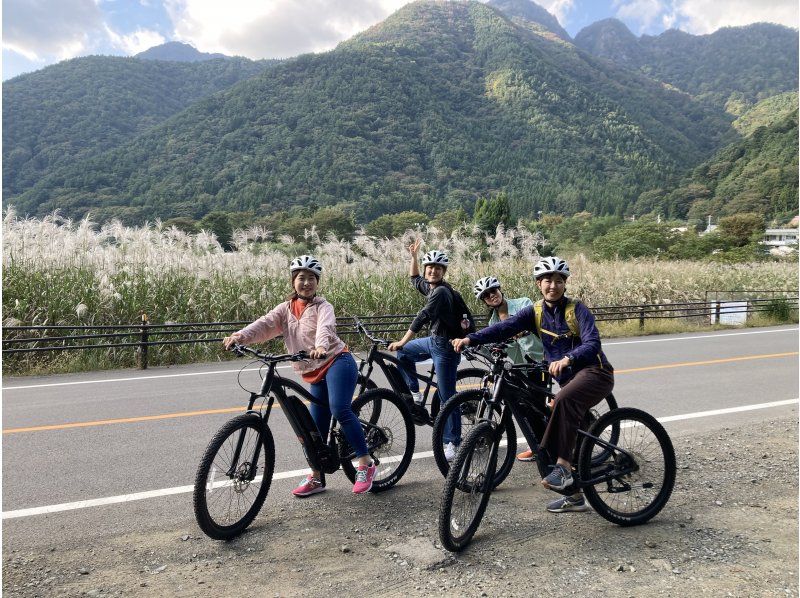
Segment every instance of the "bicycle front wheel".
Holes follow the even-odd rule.
[[[492,483],[497,457],[497,443],[496,434],[491,423],[482,422],[475,426],[464,440],[457,453],[446,479],[439,509],[438,527],[441,544],[449,551],[461,551],[468,545],[478,528],[486,509],[493,487]]]
[[[365,392],[352,403],[352,408],[361,423],[369,453],[378,467],[373,482],[371,492],[378,492],[389,488],[399,481],[408,468],[412,458],[415,444],[415,427],[406,403],[392,390],[376,388]],[[355,482],[356,466],[349,455],[341,460],[343,470],[350,481]],[[346,450],[351,451],[349,445]]]
[[[461,415],[461,425],[462,437],[465,438],[478,422],[478,411],[483,391],[482,389],[475,389],[457,393],[447,402],[437,416],[433,426],[432,439],[432,451],[437,465],[443,476],[447,476],[450,468],[450,464],[445,457],[443,444],[444,426],[447,419],[456,409]],[[497,458],[498,466],[494,476],[493,488],[499,486],[509,474],[514,464],[517,442],[517,432],[513,421],[510,417],[503,429],[501,440],[497,450]],[[491,418],[499,424],[500,420],[500,412],[494,409]]]
[[[193,501],[196,520],[202,531],[213,539],[228,540],[242,533],[258,513],[266,498],[274,472],[275,449],[271,432],[258,415],[250,413],[239,416],[226,423],[211,440],[201,460],[195,479]]]
[[[666,505],[674,486],[676,474],[676,463],[674,449],[666,430],[654,417],[643,411],[631,408],[620,408],[603,415],[588,432],[599,440],[586,436],[582,443],[579,461],[579,472],[581,481],[586,482],[596,478],[597,483],[583,488],[588,501],[601,516],[614,523],[624,526],[638,525],[646,522],[656,515]]]
[[[485,369],[473,367],[459,369],[457,372],[456,379],[456,392],[462,392],[466,390],[473,390],[480,389],[482,386],[483,379],[488,373]]]

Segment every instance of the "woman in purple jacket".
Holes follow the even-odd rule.
[[[534,306],[526,307],[507,319],[461,339],[452,340],[455,351],[460,351],[462,347],[506,340],[525,330],[532,330],[541,338],[550,374],[557,380],[561,388],[552,404],[552,413],[540,445],[558,459],[553,471],[541,481],[544,487],[558,491],[565,489],[573,483],[571,460],[579,425],[588,410],[599,403],[612,391],[614,383],[613,368],[604,355],[594,316],[586,306],[579,302],[573,302],[575,314],[579,329],[579,335],[573,334],[567,322],[566,309],[571,300],[565,295],[565,285],[570,273],[567,263],[559,257],[547,257],[539,261],[534,268],[534,279],[544,298],[540,329],[537,330]],[[582,494],[560,498],[548,505],[548,511],[555,512],[587,510]]]

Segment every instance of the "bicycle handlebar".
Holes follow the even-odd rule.
[[[475,346],[477,347],[465,346],[462,351],[468,359],[473,358],[478,358],[493,364],[498,364],[498,362],[505,361],[508,357],[506,350],[513,342],[508,341],[502,341],[504,342]],[[534,369],[540,369],[547,370],[549,365],[545,360],[540,361],[532,360],[525,363],[509,363],[510,367],[517,370]],[[481,351],[482,347],[485,350]]]
[[[388,346],[391,342],[389,340],[373,336],[367,329],[362,322],[358,318],[354,318],[357,330],[358,330],[367,338],[374,344]]]
[[[309,359],[308,352],[302,351],[292,354],[285,354],[273,355],[262,353],[245,345],[235,344],[230,350],[240,356],[251,355],[266,363],[278,363],[288,361],[296,362],[299,361],[305,361]]]

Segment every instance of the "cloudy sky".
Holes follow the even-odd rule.
[[[2,0],[3,80],[65,59],[92,54],[131,55],[167,41],[179,41],[191,44],[200,51],[245,56],[252,59],[285,57],[331,49],[339,42],[383,19],[409,1],[407,0]],[[657,34],[672,26],[697,35],[710,33],[724,26],[738,26],[764,20],[798,28],[798,0],[539,0],[539,4],[555,15],[572,37],[585,26],[607,17],[618,17],[636,34]]]

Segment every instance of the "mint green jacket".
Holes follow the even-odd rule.
[[[543,347],[541,341],[535,334],[530,334],[517,340],[507,348],[507,355],[516,363],[522,363],[525,361],[523,355],[527,354],[535,360],[542,360],[543,356]],[[508,313],[510,317],[523,308],[532,305],[531,299],[524,297],[514,299],[506,299],[508,306]],[[496,310],[492,310],[488,323],[489,326],[500,321],[499,317]]]

